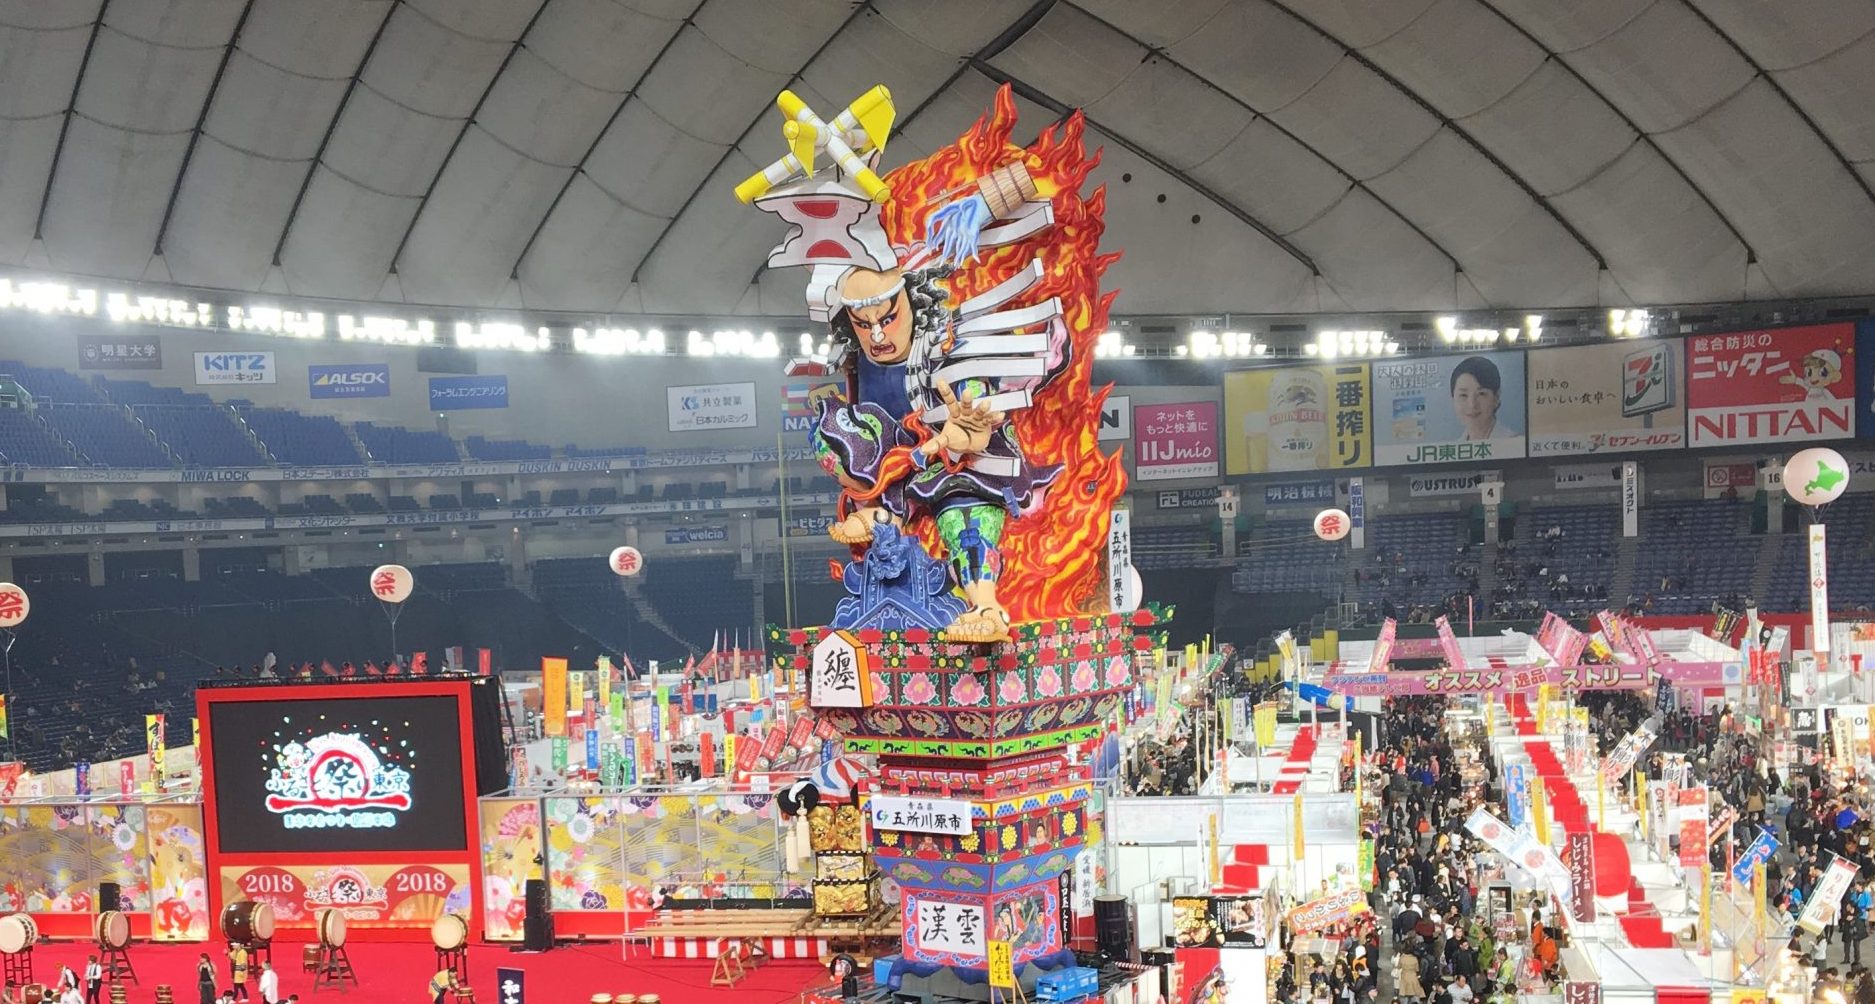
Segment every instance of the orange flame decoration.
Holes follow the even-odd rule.
[[[1083,147],[1084,119],[1079,111],[1046,132],[1026,151],[1009,141],[1017,116],[1011,89],[1005,85],[998,92],[994,107],[955,142],[922,160],[895,169],[885,179],[893,194],[880,213],[887,237],[901,247],[923,239],[929,200],[1020,158],[1027,166],[1041,195],[1052,198],[1055,224],[1026,242],[984,250],[975,263],[954,273],[949,282],[954,304],[990,289],[1039,257],[1046,271],[1025,297],[1031,303],[1059,297],[1070,334],[1070,364],[1041,390],[1029,407],[1011,412],[1018,440],[1031,463],[1064,465],[1039,510],[1009,523],[1001,545],[1003,564],[998,596],[1015,622],[1106,610],[1103,576],[1111,509],[1124,493],[1127,479],[1119,454],[1102,454],[1097,441],[1098,418],[1111,385],[1095,389],[1090,383],[1095,341],[1106,328],[1109,307],[1117,292],[1100,293],[1100,276],[1121,256],[1098,253],[1104,225],[1104,186],[1083,197],[1080,188],[1100,158]],[[933,519],[921,514],[911,526],[932,553],[942,553]]]

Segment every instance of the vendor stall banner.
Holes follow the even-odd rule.
[[[1682,389],[1683,351],[1680,341],[1612,342],[1529,352],[1529,452],[1531,457],[1675,449],[1685,446],[1685,402]]]
[[[1779,840],[1767,829],[1761,829],[1760,834],[1742,853],[1733,868],[1731,874],[1735,881],[1742,884],[1750,881],[1753,867],[1759,863],[1771,861],[1780,846]]]
[[[1559,665],[1577,665],[1587,646],[1587,636],[1556,613],[1547,611],[1536,635],[1537,644]]]
[[[1800,927],[1813,934],[1818,934],[1835,921],[1842,899],[1849,889],[1857,873],[1856,865],[1840,857],[1835,857],[1812,893],[1798,921]]]
[[[1697,447],[1745,444],[1779,444],[1795,441],[1853,437],[1855,424],[1855,340],[1853,323],[1839,323],[1688,337],[1687,394],[1690,446]]]
[[[1423,672],[1399,671],[1376,673],[1332,671],[1325,675],[1322,685],[1338,694],[1357,697],[1505,692],[1532,693],[1545,684],[1572,691],[1639,690],[1649,686],[1645,674],[1635,667],[1611,664],[1587,664],[1575,666],[1444,670]]]
[[[1371,650],[1368,670],[1371,674],[1388,671],[1391,658],[1391,653],[1397,637],[1397,621],[1390,617],[1384,620]]]
[[[1372,363],[1374,463],[1380,466],[1492,461],[1525,457],[1526,442],[1522,427],[1525,415],[1525,354],[1512,351],[1428,358],[1418,357]]]
[[[1134,441],[1135,475],[1137,481],[1170,480],[1192,478],[1216,478],[1220,472],[1216,402],[1190,402],[1175,404],[1136,405],[1134,409],[1135,436]]]
[[[1596,981],[1580,981],[1572,980],[1564,982],[1563,993],[1563,1004],[1602,1004],[1602,985]]]
[[[566,735],[566,721],[568,682],[568,663],[566,659],[543,657],[541,661],[543,730],[547,736]]]
[[[1657,739],[1657,734],[1644,728],[1636,730],[1623,738],[1603,760],[1602,772],[1605,783],[1616,783],[1631,769],[1641,753],[1651,746]]]
[[[1465,821],[1466,829],[1492,849],[1503,855],[1513,864],[1536,876],[1556,882],[1566,882],[1569,878],[1567,870],[1552,851],[1539,843],[1527,832],[1513,828],[1486,810],[1479,807]]]
[[[1571,830],[1567,836],[1567,858],[1566,863],[1570,877],[1571,903],[1571,916],[1580,923],[1593,923],[1596,913],[1594,898],[1595,870],[1593,855],[1593,834],[1585,830]]]
[[[146,745],[151,766],[150,778],[155,791],[161,792],[166,776],[166,715],[160,714],[146,714]]]
[[[1225,464],[1228,475],[1358,468],[1371,465],[1372,435],[1369,426],[1370,375],[1367,363],[1345,365],[1258,369],[1226,373],[1222,379],[1225,411]]]
[[[1505,765],[1505,785],[1506,807],[1509,822],[1512,828],[1522,829],[1528,814],[1530,792],[1529,787],[1529,770],[1527,765],[1519,763]]]
[[[1441,656],[1446,660],[1448,670],[1462,671],[1467,669],[1468,664],[1448,617],[1442,614],[1434,621]]]
[[[1681,789],[1678,793],[1680,827],[1679,832],[1679,861],[1683,868],[1698,868],[1707,863],[1708,848],[1707,831],[1709,808],[1709,795],[1705,785]]]
[[[1368,907],[1366,894],[1357,887],[1331,893],[1292,909],[1286,917],[1292,936],[1301,936],[1344,923],[1366,912]]]

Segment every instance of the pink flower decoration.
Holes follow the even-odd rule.
[[[1027,688],[1020,674],[1012,671],[1003,674],[998,691],[999,699],[1006,704],[1022,703],[1027,700],[1028,696]]]
[[[1115,656],[1108,664],[1105,680],[1109,687],[1116,687],[1124,685],[1131,676],[1126,658],[1122,656]]]
[[[1072,679],[1072,690],[1077,693],[1085,693],[1094,689],[1098,681],[1098,674],[1095,668],[1095,663],[1091,660],[1083,660],[1077,664]]]
[[[890,693],[890,678],[884,673],[872,673],[872,691],[875,700],[884,700]]]
[[[950,699],[952,704],[965,707],[974,707],[983,704],[987,695],[986,690],[977,676],[973,674],[963,674],[954,679],[950,687]]]
[[[902,690],[903,702],[916,705],[929,705],[935,702],[938,695],[935,683],[929,673],[911,673],[907,678]]]
[[[1041,668],[1035,679],[1035,690],[1038,695],[1045,698],[1052,698],[1060,696],[1062,691],[1062,681],[1059,673],[1052,665]]]

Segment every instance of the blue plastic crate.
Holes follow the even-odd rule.
[[[1078,1000],[1098,993],[1098,972],[1092,968],[1082,967],[1070,967],[1046,974],[1039,978],[1036,985],[1036,995],[1039,999],[1060,1002]]]

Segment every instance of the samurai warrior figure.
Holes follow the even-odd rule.
[[[768,264],[810,266],[809,314],[831,328],[831,351],[817,371],[845,376],[848,394],[819,401],[815,439],[816,459],[843,487],[839,519],[828,531],[836,541],[863,549],[877,528],[929,516],[967,606],[943,631],[951,641],[992,642],[1009,638],[1010,618],[998,595],[1002,541],[1009,522],[1035,510],[1063,468],[1026,459],[1010,414],[1033,403],[1035,392],[1066,368],[1070,342],[1057,300],[999,310],[1041,279],[1040,261],[977,297],[955,304],[947,281],[983,248],[1013,243],[1038,233],[1052,222],[1050,208],[1020,160],[1000,166],[945,196],[925,219],[923,240],[906,247],[887,242],[879,206],[891,194],[873,171],[891,124],[890,96],[876,88],[827,124],[787,91],[779,99],[793,153],[738,187],[738,195],[794,227]],[[835,167],[815,173],[810,166],[817,152],[832,159]]]

